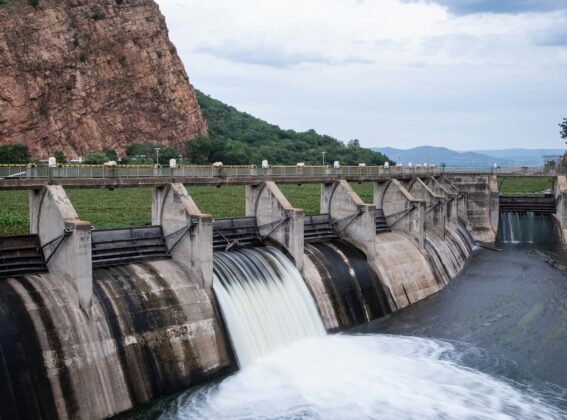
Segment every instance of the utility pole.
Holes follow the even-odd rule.
[[[325,163],[325,156],[326,152],[321,152],[322,154],[322,164],[324,167]]]
[[[156,163],[159,167],[159,151],[162,149],[158,148],[153,149],[156,151]]]

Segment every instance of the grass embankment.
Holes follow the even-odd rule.
[[[67,193],[81,219],[91,222],[95,228],[100,229],[149,225],[151,221],[151,189],[147,188],[137,189],[116,189],[112,191],[100,189],[78,190],[68,189]],[[209,187],[188,187],[188,191],[202,212],[210,214],[217,218],[243,217],[245,210],[245,186],[226,186],[221,188]],[[21,235],[29,232],[28,219],[28,191],[1,191],[0,196],[0,236]],[[306,214],[319,214],[320,184],[307,184],[305,185],[280,185],[281,189],[293,206],[304,209]],[[371,203],[373,191],[371,183],[359,184],[353,183],[352,186],[366,203]]]
[[[501,195],[508,196],[531,195],[542,195],[547,191],[551,190],[553,187],[554,177],[498,177],[499,190]]]

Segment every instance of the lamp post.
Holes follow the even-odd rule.
[[[158,148],[153,149],[156,151],[156,163],[159,167],[159,151],[162,149]]]
[[[321,152],[322,154],[322,164],[324,167],[325,163],[325,156],[326,152]]]

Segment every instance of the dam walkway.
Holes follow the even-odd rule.
[[[457,174],[463,175],[483,174],[493,174],[512,177],[519,176],[557,176],[554,172],[545,171],[540,167],[520,167],[498,168],[483,167],[453,168],[440,168],[433,165],[377,166],[306,166],[302,165],[258,167],[253,165],[242,166],[198,165],[167,167],[123,165],[112,166],[98,165],[84,165],[65,165],[54,167],[26,165],[0,165],[0,190],[39,189],[46,185],[54,184],[72,188],[89,188],[154,187],[162,186],[167,183],[177,182],[186,185],[241,185],[258,184],[267,180],[274,180],[281,184],[331,182],[341,179],[352,182],[378,181],[392,179],[407,180],[419,177],[435,176]]]

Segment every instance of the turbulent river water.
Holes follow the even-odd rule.
[[[388,317],[364,325],[348,333],[306,339],[295,342],[218,381],[161,401],[134,416],[140,418],[283,418],[365,418],[388,419],[411,418],[441,419],[452,418],[567,418],[567,275],[546,263],[545,250],[506,245],[502,252],[477,250],[461,274],[439,293]],[[566,255],[565,250],[556,248],[553,255]]]

